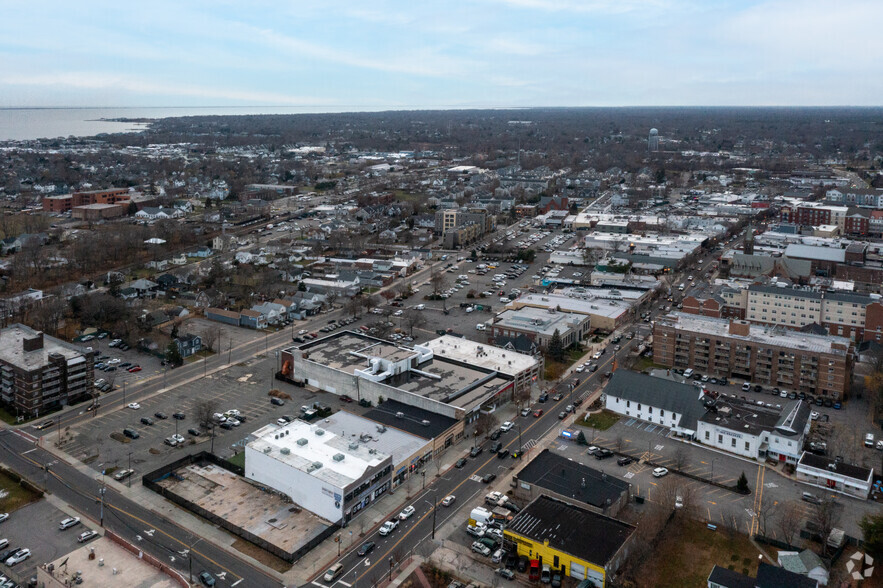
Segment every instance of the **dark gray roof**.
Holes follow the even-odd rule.
[[[758,569],[756,583],[756,588],[818,588],[818,584],[816,580],[807,577],[760,561]]]
[[[824,336],[830,335],[828,329],[817,323],[813,322],[814,323],[809,323],[797,330],[804,333],[819,335]]]
[[[458,420],[393,400],[386,400],[381,404],[364,414],[364,417],[380,423],[406,432],[424,439],[433,439],[439,436],[452,427]],[[423,425],[424,421],[428,421],[429,425]],[[396,416],[401,412],[403,417]]]
[[[749,291],[785,295],[799,298],[803,298],[821,300],[823,296],[821,292],[802,290],[804,289],[790,288],[783,288],[775,286],[759,284],[753,284],[749,287]]]
[[[533,484],[562,496],[569,497],[601,509],[605,507],[608,499],[612,502],[616,502],[624,491],[628,490],[629,484],[578,462],[553,453],[546,448],[527,464],[516,476],[519,481]]]
[[[867,305],[873,301],[869,295],[829,291],[825,294],[825,298],[828,300],[840,301]]]
[[[679,425],[683,428],[695,430],[699,419],[705,414],[706,410],[700,396],[701,392],[694,386],[680,383],[624,369],[618,369],[611,377],[605,389],[607,395],[625,399],[659,408],[682,415]]]
[[[504,531],[506,535],[513,533],[541,544],[548,540],[550,547],[584,560],[601,567],[605,567],[634,531],[635,527],[626,523],[550,497],[542,494],[516,515]]]
[[[803,452],[797,464],[822,470],[830,471],[859,481],[866,482],[871,478],[872,470],[862,467],[842,462],[837,463],[835,460],[808,452]],[[835,465],[835,470],[830,468],[831,465]]]
[[[776,426],[777,431],[782,434],[788,436],[801,435],[805,429],[811,413],[812,412],[809,404],[801,400],[793,400],[784,406]]]
[[[708,578],[708,583],[714,583],[724,588],[755,588],[754,579],[750,577],[734,571],[715,565],[711,573]]]

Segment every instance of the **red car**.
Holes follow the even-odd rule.
[[[539,418],[543,413],[543,409],[539,409],[535,411],[534,411],[533,415],[535,418]]]
[[[349,403],[353,402],[353,399],[347,395],[341,395],[340,398],[340,400],[346,403]]]
[[[136,365],[131,367],[126,370],[131,373],[139,372],[143,370],[142,369],[140,366]]]

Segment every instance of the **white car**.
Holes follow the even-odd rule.
[[[59,530],[65,530],[76,525],[80,523],[80,517],[70,517],[62,520],[59,524]]]
[[[414,506],[408,506],[399,513],[398,518],[401,520],[406,520],[415,514],[416,510]]]
[[[179,434],[175,434],[171,437],[179,444],[181,444],[185,442],[185,438],[181,435]]]
[[[662,467],[658,467],[653,470],[652,475],[655,477],[659,478],[664,476],[668,474],[669,472],[667,468]]]
[[[682,496],[678,495],[675,500],[675,508],[678,509],[683,507],[683,500]]]
[[[480,554],[486,557],[491,556],[491,550],[481,542],[477,541],[472,544],[472,551]]]
[[[386,536],[397,528],[399,524],[398,520],[393,519],[388,521],[387,521],[380,527],[379,531],[379,535]]]
[[[447,495],[441,502],[442,506],[443,506],[447,507],[454,503],[456,499],[455,495]]]
[[[241,415],[241,412],[237,409],[232,409],[225,412],[224,415],[225,416],[229,417],[234,416],[232,417],[237,417]]]
[[[105,362],[108,365],[115,365],[120,363],[122,361],[118,358],[112,358]]]
[[[5,562],[6,565],[10,567],[22,562],[30,557],[31,553],[29,549],[25,548],[19,550],[9,557]]]
[[[501,432],[507,432],[513,428],[515,424],[509,421],[505,421],[500,427]]]
[[[126,406],[130,409],[137,410],[141,408],[140,404],[138,403],[136,403],[132,402],[134,403],[130,403]]]
[[[419,304],[415,306],[416,310],[421,310],[421,311],[425,309],[425,304]]]
[[[403,311],[402,310],[398,310],[393,313],[394,316],[398,317],[403,315]]]
[[[9,514],[7,513],[3,513],[1,514],[0,515],[0,522],[6,521],[9,517]]]
[[[812,411],[811,414],[811,420],[813,420],[814,421],[819,419],[821,414],[816,411]]]

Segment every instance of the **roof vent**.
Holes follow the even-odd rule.
[[[404,416],[405,416],[403,412],[397,412],[395,416],[397,417],[395,418],[404,418]]]
[[[324,435],[325,432],[324,429],[318,428],[315,431],[315,435],[320,436]]]
[[[376,428],[378,433],[383,433],[387,431],[386,427],[382,425],[378,425]]]
[[[275,434],[274,437],[274,439],[279,439],[279,434]]]
[[[308,444],[308,440],[305,438],[301,438],[297,440],[297,444],[300,446],[305,446]]]
[[[282,447],[284,448],[281,448],[281,453],[284,455],[289,455],[290,453],[290,448],[286,447]]]
[[[356,450],[359,448],[359,444],[354,442],[349,444],[349,449],[352,450]]]
[[[323,467],[323,463],[319,461],[314,461],[316,462],[312,462],[311,467],[312,470],[317,470],[322,468]]]
[[[269,447],[264,447],[263,449],[263,453],[268,454],[271,452],[271,448]]]
[[[428,426],[430,425],[430,421],[425,419],[421,421],[421,424],[424,426]]]
[[[333,456],[333,460],[337,462],[341,462],[343,461],[345,457],[343,453],[338,453]],[[351,447],[352,449],[352,444]]]

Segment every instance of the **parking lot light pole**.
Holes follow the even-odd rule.
[[[712,459],[711,462],[711,481],[713,484],[714,480],[714,465],[715,459]]]

